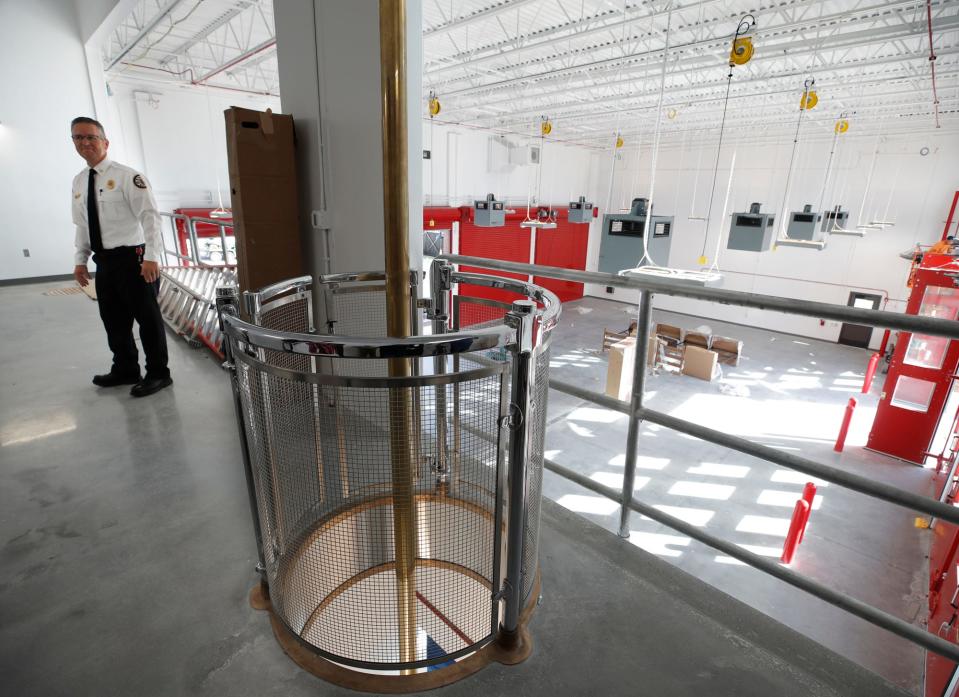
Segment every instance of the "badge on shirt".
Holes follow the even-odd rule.
[[[107,190],[112,190],[114,189],[116,185],[115,180],[111,179],[110,179],[106,182],[106,186]]]
[[[143,189],[147,189],[147,184],[141,175],[138,174],[134,176],[133,181],[136,187]]]

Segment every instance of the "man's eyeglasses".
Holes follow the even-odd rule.
[[[103,138],[98,135],[72,135],[71,137],[74,142],[79,143],[86,141],[87,142],[94,142]]]

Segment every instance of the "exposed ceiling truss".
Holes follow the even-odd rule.
[[[265,94],[279,95],[272,0],[140,0],[134,9],[114,30],[103,50],[104,67],[109,77],[145,75],[177,82]]]
[[[427,92],[434,91],[444,105],[439,122],[534,136],[544,115],[553,120],[553,138],[603,148],[609,147],[619,132],[632,148],[652,139],[662,89],[661,131],[665,141],[714,137],[725,106],[730,136],[779,138],[794,125],[805,79],[814,79],[820,105],[807,113],[808,132],[828,136],[840,114],[847,113],[854,134],[926,132],[935,128],[927,17],[928,1],[933,27],[939,121],[945,132],[959,131],[959,1],[945,0],[422,0],[424,23],[424,114]],[[103,62],[109,76],[134,75],[268,94],[279,94],[272,0],[140,0],[103,47]],[[748,64],[736,67],[725,104],[730,41],[741,16],[753,14],[755,55]]]
[[[633,146],[652,139],[661,85],[663,89],[662,137],[667,141],[716,132],[723,112],[731,40],[742,15],[752,14],[757,22],[752,34],[756,54],[748,64],[734,68],[726,123],[733,133],[762,134],[775,138],[794,128],[804,81],[813,77],[820,104],[806,115],[812,133],[831,134],[836,119],[845,111],[858,133],[918,132],[936,128],[929,63],[926,0],[579,0],[535,0],[501,3],[488,0],[424,0],[424,87],[435,92],[444,106],[440,119],[473,127],[536,135],[543,115],[553,121],[553,138],[608,148],[619,132]],[[941,125],[948,130],[959,130],[959,1],[930,0]]]

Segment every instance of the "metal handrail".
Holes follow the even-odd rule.
[[[671,279],[630,277],[607,273],[583,271],[458,255],[441,255],[438,259],[469,266],[527,274],[576,282],[633,289],[658,294],[697,299],[722,304],[740,306],[797,315],[950,338],[959,340],[959,322],[924,316],[850,307],[815,301],[781,297],[709,287],[699,287]]]
[[[535,300],[544,306],[543,310],[539,317],[544,329],[550,329],[555,326],[561,309],[561,303],[557,295],[549,290],[523,281],[474,273],[454,272],[451,278],[454,283],[463,283],[513,292]]]
[[[406,358],[452,355],[491,349],[513,343],[516,331],[504,325],[473,332],[468,331],[439,335],[398,338],[350,337],[274,331],[249,323],[232,316],[225,316],[223,320],[225,332],[234,339],[252,346],[280,352],[316,356],[367,359]]]
[[[177,235],[176,220],[184,220],[187,233],[190,239],[192,255],[184,255],[180,253],[178,248],[174,251],[167,248],[164,239],[162,249],[165,265],[169,266],[167,262],[170,256],[180,261],[186,261],[193,265],[203,268],[212,269],[234,268],[236,264],[227,262],[226,228],[233,228],[233,222],[201,217],[191,217],[181,213],[173,213],[160,211],[158,215],[171,221],[171,229],[173,233],[174,246],[176,247]],[[211,264],[201,261],[199,257],[199,248],[196,227],[196,223],[204,223],[216,225],[220,228],[220,237],[224,260],[224,264]]]
[[[928,317],[846,307],[811,301],[782,298],[714,288],[697,287],[670,280],[631,277],[456,255],[444,255],[438,258],[451,263],[601,285],[629,288],[641,291],[631,402],[628,403],[553,379],[549,383],[551,388],[629,415],[623,487],[620,491],[604,486],[579,473],[546,459],[545,468],[590,490],[620,503],[620,536],[629,537],[629,512],[635,511],[751,566],[778,578],[827,602],[946,658],[959,662],[959,647],[901,619],[704,531],[678,518],[637,500],[633,495],[638,445],[639,428],[643,420],[814,476],[872,497],[959,523],[959,509],[930,498],[918,495],[844,471],[838,468],[712,429],[643,406],[652,296],[656,293],[854,323],[959,339],[959,322]]]
[[[306,290],[312,285],[313,281],[312,277],[307,275],[297,277],[281,281],[265,287],[257,291],[247,291],[248,295],[256,296],[261,304],[266,302],[273,298],[287,293],[293,291],[300,292]]]

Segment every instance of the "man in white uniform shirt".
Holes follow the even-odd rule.
[[[82,287],[90,282],[86,261],[91,253],[97,266],[95,281],[100,314],[114,361],[108,373],[94,376],[93,383],[101,387],[132,385],[131,394],[136,397],[147,396],[171,385],[164,323],[157,302],[160,257],[162,250],[160,219],[155,200],[144,177],[133,169],[110,160],[107,155],[109,142],[99,121],[86,117],[77,117],[71,124],[71,135],[77,151],[88,165],[73,181],[73,221],[76,226],[76,250],[74,276]],[[137,348],[132,333],[134,319],[139,326],[139,334],[146,358],[146,373],[141,379]]]

